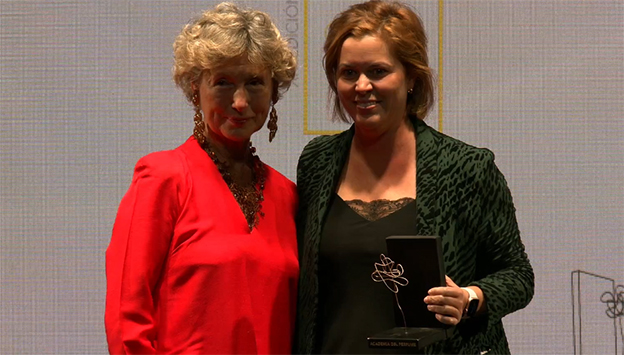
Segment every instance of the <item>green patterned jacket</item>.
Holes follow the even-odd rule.
[[[412,119],[417,134],[417,212],[418,235],[441,235],[446,274],[460,286],[476,285],[482,289],[487,300],[488,311],[485,315],[461,322],[451,338],[428,347],[425,352],[437,354],[503,354],[510,352],[501,319],[506,315],[526,306],[532,298],[534,290],[534,275],[519,234],[512,198],[504,177],[494,163],[494,154],[488,150],[471,146],[438,132],[417,119]],[[297,218],[300,267],[300,274],[296,332],[293,352],[299,354],[318,353],[317,328],[320,322],[318,308],[318,258],[321,233],[327,215],[331,195],[335,190],[348,154],[354,132],[352,128],[334,136],[321,136],[314,139],[304,148],[297,167],[297,182],[300,204]]]

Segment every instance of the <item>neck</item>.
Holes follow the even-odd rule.
[[[221,160],[232,162],[247,162],[251,156],[250,147],[250,140],[236,141],[229,140],[222,136],[213,133],[210,129],[206,129],[207,134],[205,135],[207,141],[211,146],[212,150],[216,153]]]
[[[403,197],[415,197],[416,173],[416,137],[414,129],[410,121],[406,120],[392,129],[384,130],[383,134],[373,135],[361,134],[368,133],[356,128],[345,167],[342,174],[338,192],[343,199],[361,199],[365,201],[370,201],[378,199],[385,199],[396,200]]]
[[[361,155],[364,160],[369,161],[387,161],[390,159],[398,159],[402,158],[411,159],[411,152],[414,152],[415,132],[412,124],[407,118],[398,125],[380,133],[360,128],[356,125],[351,151]]]

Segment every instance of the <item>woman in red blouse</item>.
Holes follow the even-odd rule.
[[[184,28],[174,43],[174,79],[195,109],[195,125],[192,136],[176,149],[149,154],[138,161],[130,187],[121,202],[106,255],[107,290],[105,322],[110,354],[131,354],[290,353],[293,334],[298,268],[294,216],[297,205],[295,184],[259,160],[249,138],[263,126],[268,116],[269,140],[274,137],[277,126],[277,114],[273,106],[294,78],[296,67],[295,55],[266,14],[224,3],[205,13]]]

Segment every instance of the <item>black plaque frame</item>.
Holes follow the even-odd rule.
[[[376,348],[408,348],[421,349],[435,342],[448,338],[453,334],[454,328],[440,322],[435,318],[435,314],[427,309],[424,299],[428,295],[428,290],[434,287],[446,286],[445,274],[442,251],[441,238],[437,236],[391,236],[386,238],[388,256],[397,264],[402,264],[404,272],[403,276],[410,282],[405,286],[401,286],[397,295],[404,314],[407,327],[404,326],[403,317],[395,301],[395,321],[396,327],[367,338],[369,347]]]

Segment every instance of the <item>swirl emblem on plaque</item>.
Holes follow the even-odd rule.
[[[403,318],[404,327],[407,328],[405,316],[398,299],[399,286],[405,286],[409,284],[409,280],[403,276],[404,270],[401,264],[397,264],[390,258],[381,253],[379,262],[374,263],[375,271],[370,275],[374,282],[383,282],[388,289],[395,294],[395,298],[399,309]]]

